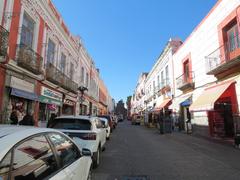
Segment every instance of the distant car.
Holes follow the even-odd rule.
[[[133,119],[132,120],[132,125],[140,125],[142,120],[142,116],[140,115],[134,115]]]
[[[74,140],[76,144],[80,145],[80,147],[90,149],[93,154],[92,156],[93,162],[93,167],[95,168],[99,166],[100,162],[100,154],[104,149],[104,148],[106,141],[106,131],[98,117],[82,116],[62,116],[56,118],[52,122],[49,127],[57,129],[61,131],[69,136]]]
[[[123,115],[121,114],[119,115],[118,116],[118,121],[121,122],[124,120]]]
[[[115,115],[112,116],[115,127],[118,125],[118,117]]]
[[[100,117],[108,119],[109,124],[111,131],[112,132],[115,127],[115,125],[113,119],[111,115],[98,115],[98,117]]]
[[[106,131],[106,139],[109,140],[110,138],[110,130],[111,130],[107,119],[105,118],[98,118],[102,121],[102,125],[103,124]]]
[[[0,179],[5,180],[12,179],[16,180],[20,179],[29,180],[40,180],[44,179],[57,180],[64,180],[68,179],[77,180],[87,180],[91,179],[91,163],[92,163],[90,150],[84,149],[82,152],[78,147],[69,137],[58,131],[52,129],[18,126],[0,125]]]

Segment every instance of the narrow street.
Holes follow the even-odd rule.
[[[127,180],[127,177],[138,176],[136,177],[145,176],[147,180],[189,180],[197,179],[202,180],[211,180],[216,179],[221,180],[239,180],[240,176],[240,151],[230,146],[216,143],[203,139],[176,132],[172,134],[160,135],[155,129],[148,129],[142,126],[132,126],[129,122],[126,121],[119,123],[117,128],[112,135],[110,140],[107,144],[106,149],[101,155],[101,166],[93,171],[93,180]],[[145,178],[138,178],[141,180]]]

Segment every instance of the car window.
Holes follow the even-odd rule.
[[[40,136],[34,137],[21,143],[21,144],[14,148],[13,165],[11,173],[11,179],[15,179],[16,180],[21,179],[28,180],[32,179],[37,180],[43,179],[54,174],[57,170],[57,163],[54,155],[52,151],[46,138],[42,135]]]
[[[59,119],[55,119],[53,123],[50,126],[51,128],[60,129],[78,130],[91,130],[91,122],[89,120],[77,119],[68,119],[63,118]]]
[[[68,138],[60,134],[56,133],[51,133],[53,134],[49,134],[49,137],[55,148],[57,152],[57,154],[60,160],[61,166],[63,167],[67,166],[73,162],[80,158],[80,154],[79,150],[72,141]]]
[[[96,126],[98,129],[103,128],[103,124],[100,120],[96,119]]]
[[[11,152],[9,152],[5,157],[0,164],[0,180],[7,180],[8,178],[10,168],[11,162]]]

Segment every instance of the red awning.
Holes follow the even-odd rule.
[[[168,107],[172,102],[172,100],[171,99],[167,99],[163,101],[161,105],[160,103],[160,106],[155,107],[153,111],[160,111],[164,108]]]
[[[214,109],[214,105],[215,103],[222,95],[235,81],[230,81],[226,82],[212,86],[204,90],[204,92],[199,96],[197,100],[193,102],[189,109],[191,110],[189,111],[203,111],[212,110]]]

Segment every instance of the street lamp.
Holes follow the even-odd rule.
[[[82,115],[82,107],[83,109],[82,105],[83,107],[84,96],[84,92],[89,90],[87,89],[89,88],[82,86],[81,86],[77,89],[79,90],[81,94],[80,99],[80,104],[81,110],[80,111],[80,115]]]

